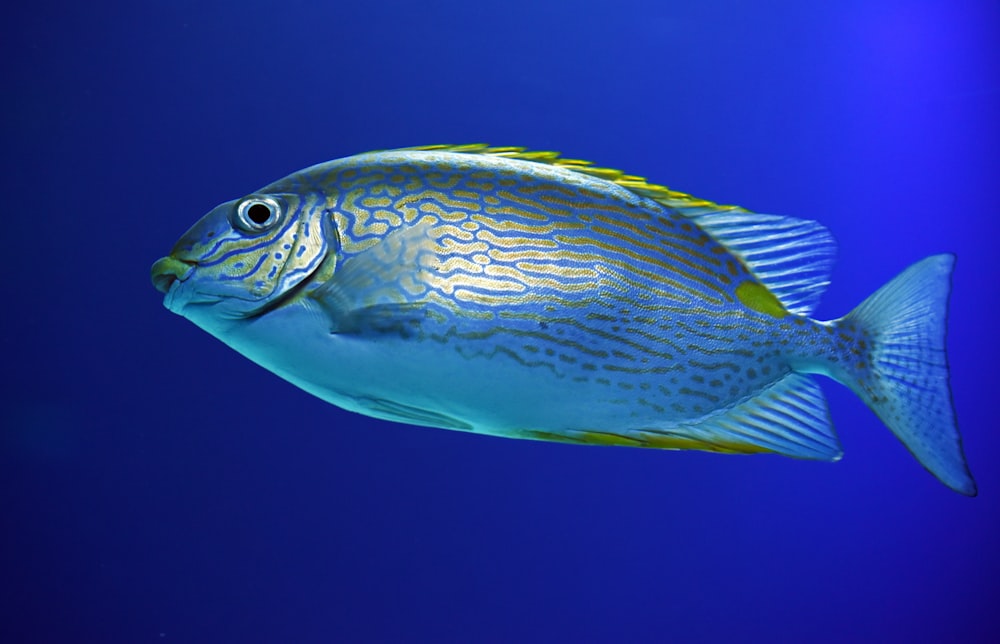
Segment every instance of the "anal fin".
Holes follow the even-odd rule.
[[[689,425],[684,425],[673,431],[648,430],[642,433],[649,445],[671,448],[670,439],[672,435],[684,449],[704,449],[745,454],[767,452],[793,457],[832,461],[838,460],[843,453],[832,425],[822,390],[809,376],[791,373],[775,383],[759,394],[722,413],[707,417]]]
[[[612,431],[572,429],[556,431],[525,430],[518,433],[521,438],[578,444],[638,447],[677,450],[693,450],[741,454],[774,453],[795,458],[834,461],[841,457],[842,450],[832,427],[826,403],[819,386],[807,375],[791,373],[758,394],[729,409],[690,423],[670,427]]]
[[[439,412],[379,398],[359,398],[355,401],[365,408],[367,414],[377,418],[416,425],[464,431],[473,431],[473,426],[463,421]]]
[[[809,376],[793,373],[784,377],[759,394],[721,413],[706,417],[697,422],[667,430],[646,430],[638,433],[646,446],[670,449],[694,449],[734,453],[754,453],[769,452],[797,458],[833,461],[841,457],[842,449],[833,429],[824,397],[819,387]]]

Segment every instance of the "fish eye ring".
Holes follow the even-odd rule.
[[[272,227],[278,220],[281,209],[277,201],[269,197],[252,197],[244,200],[238,204],[235,215],[235,224],[240,228],[248,232],[260,232]]]

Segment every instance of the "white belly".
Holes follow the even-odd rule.
[[[500,435],[517,435],[523,430],[557,431],[602,422],[593,406],[588,406],[566,376],[560,377],[546,369],[528,367],[499,351],[487,356],[464,357],[453,347],[434,342],[409,340],[393,334],[359,336],[330,334],[326,316],[301,301],[215,334],[221,340],[250,359],[306,391],[341,408],[374,417],[408,423]]]

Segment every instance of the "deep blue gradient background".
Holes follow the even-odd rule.
[[[0,640],[12,642],[247,642],[1000,641],[1000,477],[997,417],[998,184],[1000,164],[1000,7],[997,2],[502,2],[230,2],[53,3],[42,0],[7,15],[2,28],[2,364],[0,419]],[[848,390],[823,382],[847,454],[840,463],[568,446],[494,439],[374,421],[326,405],[263,371],[162,306],[148,279],[148,267],[206,210],[309,164],[375,148],[478,141],[552,149],[637,173],[708,199],[823,221],[839,240],[841,256],[818,316],[839,317],[911,262],[934,252],[957,252],[949,343],[955,401],[980,497],[965,499],[935,481]]]

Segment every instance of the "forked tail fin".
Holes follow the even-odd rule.
[[[947,486],[965,495],[975,496],[977,488],[965,461],[951,396],[945,346],[947,309],[951,274],[955,259],[953,255],[943,254],[928,257],[912,265],[873,294],[842,320],[840,324],[855,323],[868,332],[872,345],[869,349],[871,367],[848,378],[845,383],[854,390],[891,430],[923,466]]]

